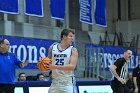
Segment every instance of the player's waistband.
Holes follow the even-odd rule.
[[[66,85],[64,86],[68,85],[72,85],[75,84],[75,78],[73,77],[68,77],[70,78],[66,78],[56,79],[52,79],[52,84],[59,85]]]

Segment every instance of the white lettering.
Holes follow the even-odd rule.
[[[41,47],[39,51],[40,55],[40,56],[39,60],[41,57],[45,57],[46,49],[43,47]]]
[[[9,51],[10,52],[17,54],[17,55],[20,61],[21,60],[29,60],[30,63],[37,63],[40,58],[41,57],[45,57],[46,55],[45,56],[46,52],[46,48],[44,47],[37,48],[36,46],[26,45],[28,46],[22,45],[18,45],[20,46],[15,45],[11,45]]]
[[[100,56],[101,60],[101,61],[105,66],[105,68],[111,67],[109,66],[111,65],[119,58],[123,57],[123,54],[116,54],[106,53],[102,54],[104,53],[99,53],[99,55],[96,55],[96,53],[93,54],[96,56]],[[136,63],[133,62],[137,61],[138,57],[134,58],[136,57],[133,55],[132,56],[128,62],[128,68],[132,68],[136,67]],[[94,61],[96,61],[95,59]],[[95,58],[96,58],[96,57],[95,56]]]
[[[25,60],[27,57],[27,51],[24,45],[20,45],[17,50],[17,56],[18,56],[20,60]],[[22,57],[21,54],[21,53],[23,53]]]
[[[36,46],[27,46],[28,50],[29,48],[29,54],[28,52],[29,56],[29,60],[31,63],[35,63],[37,60],[37,50]]]
[[[11,45],[9,51],[13,53],[17,53],[16,52],[17,45],[13,45],[12,47]]]

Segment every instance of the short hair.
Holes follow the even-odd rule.
[[[43,76],[45,75],[41,73],[39,74],[37,74],[37,78],[38,80],[41,75]]]
[[[22,72],[21,73],[20,72],[18,76],[19,78],[22,74],[26,74],[23,72]]]
[[[61,41],[63,37],[63,35],[66,36],[70,33],[75,34],[73,30],[69,29],[63,29],[61,33]]]
[[[131,48],[127,48],[123,51],[126,52],[129,50],[132,51],[132,49]]]

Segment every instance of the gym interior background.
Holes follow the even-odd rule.
[[[140,0],[106,0],[106,13],[107,27],[104,27],[96,25],[94,18],[94,6],[95,0],[92,0],[92,10],[93,24],[89,24],[81,22],[80,21],[79,4],[79,0],[66,0],[66,5],[65,16],[64,20],[62,20],[51,18],[49,3],[50,3],[50,0],[43,0],[44,17],[40,17],[25,15],[24,12],[24,0],[19,0],[19,14],[12,14],[1,12],[0,13],[0,35],[5,37],[9,36],[13,38],[23,38],[32,40],[36,40],[37,39],[45,41],[46,40],[50,40],[59,41],[60,39],[60,34],[61,30],[65,28],[69,28],[75,30],[75,45],[77,48],[79,52],[79,58],[77,67],[75,71],[75,75],[77,80],[82,81],[105,81],[110,80],[111,76],[111,74],[108,70],[107,68],[110,64],[106,66],[103,59],[110,60],[108,56],[106,53],[105,49],[109,47],[114,51],[113,49],[114,47],[119,50],[121,49],[119,48],[129,47],[133,48],[136,54],[139,55],[140,53],[140,44],[139,40],[140,30],[140,11],[139,13],[140,5],[139,7]],[[33,76],[41,72],[37,69],[17,69],[16,72],[16,76],[17,75],[21,72],[25,72],[28,76]],[[136,64],[134,65],[133,66],[133,62],[130,67],[132,69],[134,68]],[[22,40],[18,42],[20,42],[21,46],[22,44]],[[48,77],[48,73],[44,73],[47,75]],[[92,47],[95,46],[97,47]],[[91,69],[86,69],[89,68]]]

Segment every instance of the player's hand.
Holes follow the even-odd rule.
[[[119,77],[118,79],[117,77],[118,81],[119,81],[123,84],[127,83],[126,82],[125,80]]]
[[[56,69],[57,65],[49,64],[48,64],[47,68],[50,69]]]
[[[138,87],[136,87],[134,91],[134,93],[138,93]]]

